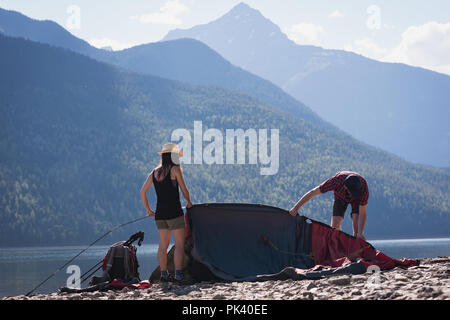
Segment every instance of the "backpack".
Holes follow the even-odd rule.
[[[109,249],[103,260],[102,268],[103,272],[101,277],[93,276],[89,284],[94,285],[105,282],[110,282],[116,279],[120,279],[123,283],[136,283],[140,281],[138,270],[139,266],[136,253],[137,249],[133,244],[133,242],[140,238],[138,245],[140,246],[144,237],[144,233],[141,231],[132,236],[126,241],[120,241],[112,245]]]

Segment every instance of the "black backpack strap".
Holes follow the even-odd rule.
[[[139,231],[131,236],[124,244],[125,246],[129,246],[135,242],[135,241],[139,239],[138,244],[138,246],[142,246],[141,245],[144,239],[144,233],[143,231]]]

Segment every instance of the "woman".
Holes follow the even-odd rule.
[[[178,187],[180,187],[184,197],[187,201],[186,209],[192,207],[189,192],[185,184],[180,164],[179,158],[182,154],[177,145],[173,143],[167,143],[163,147],[161,152],[157,152],[161,155],[161,163],[149,175],[142,188],[140,194],[148,215],[155,218],[156,225],[158,230],[159,240],[158,257],[161,273],[161,281],[169,281],[169,276],[167,266],[167,251],[170,241],[171,233],[173,232],[175,247],[174,259],[175,269],[175,281],[183,281],[183,275],[182,268],[184,255],[185,225],[184,214],[181,206]],[[150,188],[154,183],[157,197],[157,203],[155,212],[150,209],[146,193]]]

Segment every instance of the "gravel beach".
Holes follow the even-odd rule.
[[[354,275],[328,277],[317,280],[247,282],[215,283],[204,282],[191,285],[182,286],[171,283],[153,283],[151,288],[139,290],[125,288],[118,291],[70,293],[35,294],[29,297],[23,296],[5,297],[1,300],[175,300],[306,300],[424,300],[450,300],[450,257],[439,257],[430,259],[419,259],[420,265],[406,269],[398,268],[387,271]]]

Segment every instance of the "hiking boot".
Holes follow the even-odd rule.
[[[165,274],[161,274],[160,277],[160,282],[171,282],[172,280],[170,274],[164,275]]]
[[[187,278],[181,277],[176,277],[175,279],[174,277],[173,283],[176,285],[181,285],[179,286],[187,285],[191,285],[193,282],[186,279]]]
[[[182,270],[175,270],[174,278],[174,282],[177,283],[181,283],[184,279],[184,275]]]
[[[168,271],[166,270],[162,271],[161,270],[160,277],[160,282],[167,282],[171,281],[170,275]]]

